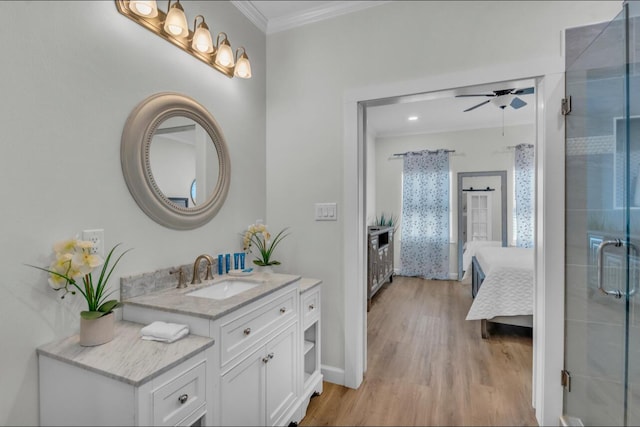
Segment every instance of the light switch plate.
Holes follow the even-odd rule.
[[[337,203],[315,203],[315,221],[337,221]]]

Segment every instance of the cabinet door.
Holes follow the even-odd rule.
[[[297,393],[296,387],[298,366],[296,352],[297,324],[293,324],[286,329],[267,344],[266,347],[267,356],[270,360],[265,364],[266,370],[266,395],[267,425],[273,425],[277,422],[287,424],[289,420],[280,420],[295,402]]]
[[[263,346],[222,376],[221,387],[221,420],[223,426],[254,426],[265,425],[265,376],[264,347]]]

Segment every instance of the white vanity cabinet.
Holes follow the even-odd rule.
[[[245,308],[226,316],[214,323],[214,330],[219,330],[221,345],[220,387],[219,400],[220,425],[226,426],[233,425],[288,425],[294,418],[298,393],[298,348],[297,344],[298,332],[298,287],[290,287],[283,292],[279,292]]]
[[[302,388],[300,394],[300,418],[304,417],[308,405],[311,398],[314,394],[321,394],[323,387],[323,376],[321,372],[321,314],[321,282],[313,279],[302,279],[300,289],[300,296],[301,306],[300,310],[301,336],[301,378]]]
[[[184,295],[192,290],[169,290],[131,298],[125,301],[123,315],[125,319],[147,324],[155,320],[187,324],[191,332],[207,336],[216,341],[207,364],[212,374],[206,374],[212,383],[213,397],[207,400],[207,425],[224,426],[286,426],[303,418],[311,395],[322,392],[322,375],[320,369],[320,281],[291,275],[253,273],[251,280],[262,281],[263,285],[229,298],[218,301]]]
[[[228,426],[235,426],[289,425],[292,410],[296,400],[296,377],[293,369],[296,365],[296,350],[297,324],[291,324],[265,345],[258,348],[221,375],[220,397],[221,401],[221,425]]]
[[[210,425],[213,418],[207,406],[213,394],[210,377],[212,371],[208,361],[213,355],[213,339],[191,335],[171,344],[141,340],[138,333],[144,325],[127,322],[118,322],[114,341],[95,347],[79,347],[77,335],[38,348],[40,404],[40,425],[74,425],[137,426],[142,425],[175,426]]]

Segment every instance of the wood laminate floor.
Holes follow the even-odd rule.
[[[368,317],[368,367],[362,386],[356,390],[325,382],[323,394],[312,399],[301,425],[395,425],[399,426],[424,425],[507,425],[514,426],[537,425],[531,404],[532,342],[531,329],[498,325],[490,339],[484,341],[480,335],[480,322],[464,320],[471,303],[470,286],[450,281],[435,281],[404,277],[395,277],[393,283],[385,285],[374,298]]]

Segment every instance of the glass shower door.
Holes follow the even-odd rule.
[[[632,61],[638,44],[632,42],[638,35],[629,17],[639,5],[626,3],[620,14],[608,24],[567,30],[567,48],[566,96],[571,98],[572,109],[566,120],[566,257],[565,368],[572,378],[564,393],[564,413],[581,419],[585,425],[640,425],[640,369],[636,368],[640,361],[640,314],[635,290],[639,281],[640,219],[640,143],[637,136],[638,124],[633,120],[640,94],[634,75],[637,70]]]

